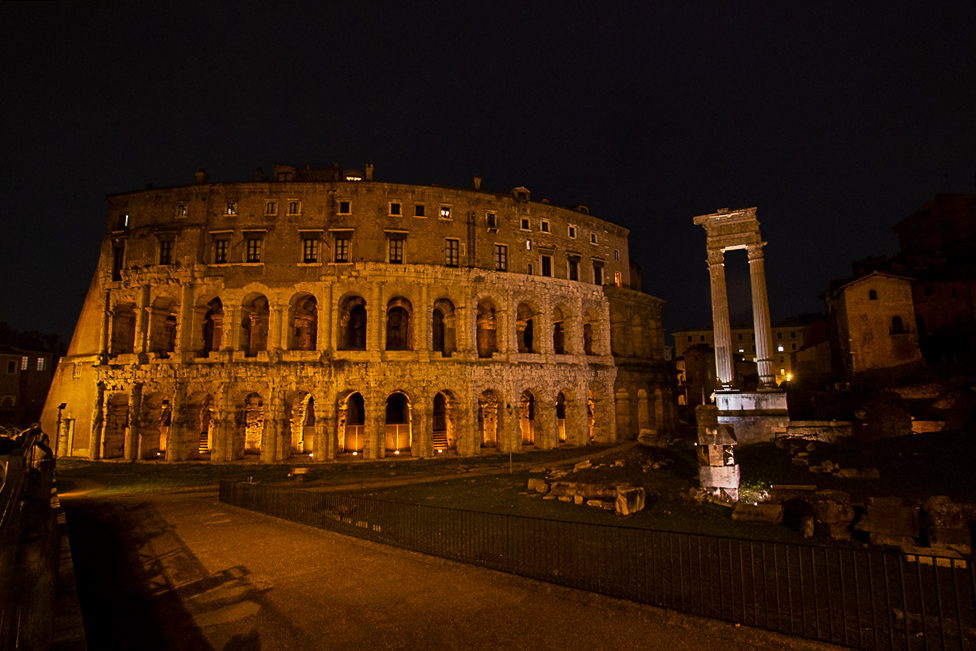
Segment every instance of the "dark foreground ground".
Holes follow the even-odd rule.
[[[83,490],[97,486],[78,477],[63,482],[62,489],[89,649],[159,649],[248,651],[290,649],[641,649],[830,649],[835,647],[619,601],[352,539],[219,504],[215,492],[144,493],[133,495],[84,495]]]

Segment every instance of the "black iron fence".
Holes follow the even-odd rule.
[[[248,509],[336,532],[587,591],[858,648],[885,650],[976,650],[976,576],[971,560],[797,544],[766,542],[458,510],[232,482],[220,482],[220,501]]]

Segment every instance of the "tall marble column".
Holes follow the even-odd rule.
[[[710,277],[716,368],[716,374],[720,390],[727,390],[732,388],[733,382],[733,370],[730,325],[727,294],[724,270],[724,251],[720,249],[713,249],[708,251],[708,262]]]
[[[762,249],[763,244],[747,246],[749,262],[754,326],[757,354],[757,363],[760,380],[760,388],[776,388],[773,364],[771,331],[769,311],[764,268],[764,259]]]

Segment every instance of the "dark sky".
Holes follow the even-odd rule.
[[[822,309],[818,295],[856,259],[896,251],[892,226],[939,192],[973,193],[976,168],[976,2],[954,2],[556,2],[126,3],[0,3],[3,246],[0,318],[16,328],[70,334],[95,267],[107,216],[105,194],[193,182],[193,172],[205,167],[214,181],[248,181],[259,165],[269,172],[275,163],[357,167],[372,159],[378,181],[470,186],[472,176],[483,176],[483,189],[506,191],[520,185],[560,206],[587,202],[595,215],[631,228],[631,256],[642,265],[644,290],[666,299],[665,324],[671,330],[709,325],[710,309],[704,232],[691,218],[723,208],[757,207],[766,246],[766,273],[773,319]],[[740,319],[749,314],[747,265],[744,254],[727,257],[732,309]]]

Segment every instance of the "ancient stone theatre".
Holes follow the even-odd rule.
[[[525,187],[506,192],[482,191],[478,178],[469,189],[378,182],[369,163],[364,171],[277,166],[269,178],[259,169],[252,182],[213,183],[202,170],[193,184],[112,194],[100,257],[67,356],[60,361],[41,422],[47,431],[57,431],[58,454],[98,459],[292,462],[518,451],[640,437],[650,443],[669,435],[674,425],[673,383],[663,358],[662,301],[641,292],[639,276],[628,255],[628,230],[590,214],[586,206],[559,207],[533,199]]]

